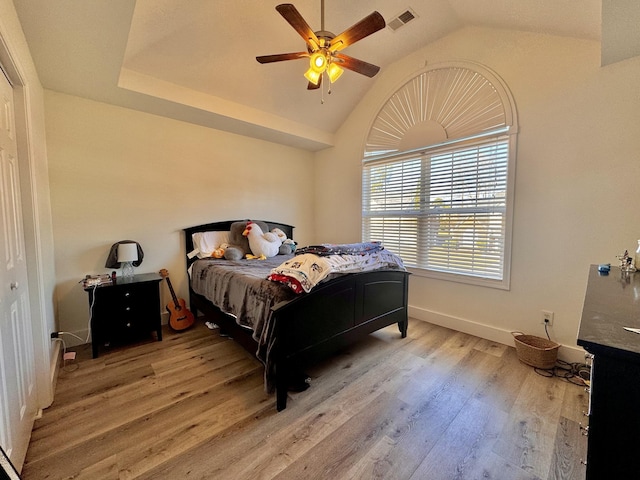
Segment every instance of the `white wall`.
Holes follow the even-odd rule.
[[[313,153],[296,149],[50,91],[45,91],[45,103],[57,279],[56,295],[60,329],[73,332],[84,338],[87,329],[88,313],[87,295],[78,283],[86,274],[111,273],[104,266],[111,245],[119,240],[130,239],[138,241],[144,250],[144,261],[135,273],[154,272],[167,268],[177,295],[187,299],[187,286],[182,228],[214,221],[247,218],[279,221],[296,226],[295,238],[304,244],[313,237],[313,194],[306,193],[313,190]],[[162,284],[163,305],[170,300],[167,288]]]
[[[511,285],[510,291],[506,291],[411,276],[409,300],[412,316],[513,345],[510,332],[516,330],[544,336],[539,314],[542,309],[555,311],[555,320],[550,336],[566,347],[560,349],[560,355],[575,361],[581,360],[576,341],[589,264],[609,262],[617,265],[615,256],[627,249],[635,251],[640,233],[640,189],[637,184],[640,173],[640,134],[638,82],[640,75],[640,59],[636,58],[601,68],[599,43],[567,38],[491,29],[469,28],[455,33],[416,52],[382,71],[369,92],[338,132],[335,147],[318,153],[316,157],[316,206],[316,231],[325,233],[331,241],[357,241],[360,237],[361,160],[364,143],[372,121],[388,97],[427,63],[464,60],[482,64],[496,72],[506,83],[513,94],[518,111],[520,130],[517,159]],[[347,197],[337,196],[325,185],[333,185]],[[333,212],[337,210],[344,213],[337,222]]]

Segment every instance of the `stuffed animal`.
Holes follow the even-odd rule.
[[[219,259],[223,258],[225,253],[226,248],[223,248],[223,246],[221,246],[217,248],[211,253],[211,257]]]
[[[261,229],[259,225],[250,221],[247,224],[246,228],[243,232],[243,236],[247,237],[252,254],[256,257],[260,257],[263,255],[267,258],[273,257],[278,254],[282,242],[280,238],[275,234],[267,231],[266,233]]]
[[[224,257],[227,260],[238,261],[243,259],[247,254],[252,254],[247,237],[243,236],[243,233],[248,223],[248,219],[244,221],[239,221],[231,223],[228,239],[229,245],[225,248]],[[259,221],[255,221],[254,223],[259,225],[264,231],[268,231],[268,226],[266,223]]]
[[[285,255],[293,253],[296,251],[297,245],[292,239],[286,239],[283,243],[280,248],[279,253]]]
[[[237,246],[231,245],[225,250],[224,254],[224,258],[227,260],[235,261],[240,260],[244,258],[244,254],[242,250]]]
[[[286,234],[280,229],[278,228],[273,228],[271,231],[271,232],[280,238],[281,242],[284,242],[287,238]]]
[[[282,255],[291,254],[296,250],[296,246],[295,242],[291,239],[287,238],[286,234],[279,228],[275,228],[270,231],[278,236],[282,240],[282,244],[279,248],[278,254]]]

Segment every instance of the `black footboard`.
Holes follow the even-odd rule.
[[[315,362],[377,330],[397,322],[401,336],[406,338],[408,322],[407,300],[408,294],[408,273],[399,271],[376,271],[364,273],[348,275],[316,288],[311,294],[300,297],[274,308],[274,318],[276,331],[274,367],[276,374],[277,407],[279,411],[286,407],[288,380],[293,372],[292,367]]]

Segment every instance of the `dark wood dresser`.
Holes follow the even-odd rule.
[[[640,478],[640,334],[625,331],[624,327],[640,328],[640,272],[624,273],[617,267],[612,267],[608,275],[599,272],[597,265],[591,265],[577,343],[593,356],[592,362],[588,426],[585,430],[588,440],[586,480]]]
[[[85,288],[88,293],[91,317],[92,351],[93,359],[98,356],[100,348],[133,342],[149,336],[155,331],[158,340],[162,340],[161,319],[159,284],[163,277],[155,273],[149,273],[132,276],[129,280],[117,276],[115,283]]]

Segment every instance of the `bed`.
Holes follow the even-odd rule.
[[[189,294],[190,306],[194,313],[198,311],[220,327],[220,333],[230,336],[265,364],[265,388],[276,391],[276,407],[279,412],[286,407],[288,393],[301,366],[312,364],[359,340],[370,333],[397,323],[401,339],[406,337],[408,325],[408,271],[395,269],[386,269],[341,275],[321,283],[307,293],[296,294],[288,286],[265,279],[271,269],[288,257],[281,255],[265,260],[245,260],[229,261],[217,259],[192,257],[194,246],[193,235],[199,232],[227,232],[234,223],[244,220],[231,220],[199,225],[184,229],[189,277]],[[224,283],[235,282],[243,269],[256,269],[246,274],[246,289],[250,292],[266,289],[268,295],[262,290],[242,302],[242,308],[253,303],[262,304],[261,309],[268,310],[267,317],[256,328],[244,318],[244,312],[238,315],[228,315],[229,305],[224,304],[229,295],[203,286],[197,279],[204,276],[203,270],[216,269],[216,275],[228,276]],[[293,240],[293,226],[277,222],[266,221],[270,229],[278,228]]]

